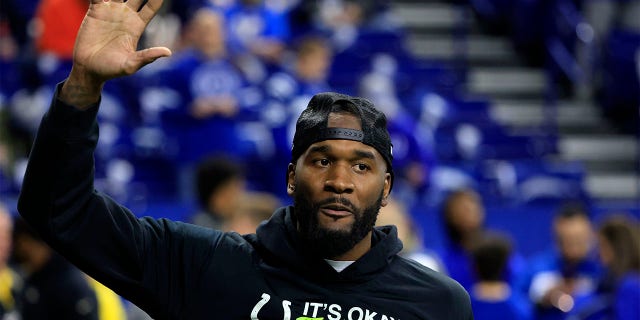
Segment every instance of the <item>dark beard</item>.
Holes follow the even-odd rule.
[[[320,257],[330,259],[343,254],[350,250],[369,233],[373,229],[380,209],[383,196],[381,192],[376,202],[363,210],[359,210],[347,199],[335,197],[329,198],[314,204],[308,198],[304,196],[305,192],[298,191],[294,198],[294,210],[297,221],[299,234],[307,247]],[[339,203],[350,208],[353,212],[354,220],[350,230],[339,230],[327,229],[319,226],[318,217],[319,211],[321,206],[332,203]]]

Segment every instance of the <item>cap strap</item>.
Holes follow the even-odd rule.
[[[342,139],[349,140],[358,141],[362,142],[364,138],[364,134],[363,131],[359,130],[345,128],[341,128],[331,127],[333,128],[328,128],[321,130],[318,137],[318,141],[324,140],[335,139]]]

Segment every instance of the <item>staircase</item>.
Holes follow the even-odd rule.
[[[403,0],[393,2],[392,12],[409,33],[407,46],[415,57],[446,62],[451,62],[459,56],[457,48],[464,47],[466,64],[468,68],[464,92],[468,94],[489,97],[492,102],[491,116],[515,132],[529,130],[542,127],[547,119],[544,96],[547,85],[544,69],[528,67],[514,51],[508,38],[483,33],[469,7],[444,1],[417,1]],[[558,154],[551,157],[548,161],[581,161],[586,167],[585,189],[595,200],[632,202],[635,206],[640,198],[640,164],[638,158],[640,145],[634,136],[621,134],[600,116],[599,108],[594,101],[586,101],[571,97],[559,99],[553,120],[558,132]],[[461,21],[464,21],[464,35],[460,38]]]

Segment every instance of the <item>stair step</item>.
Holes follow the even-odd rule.
[[[589,174],[585,180],[585,188],[591,196],[601,199],[636,199],[640,198],[640,176],[637,174]]]
[[[559,140],[558,145],[560,155],[567,160],[579,160],[599,162],[600,161],[638,161],[638,142],[633,136],[609,134],[611,135],[566,135]]]
[[[408,47],[415,56],[428,59],[449,60],[455,59],[461,51],[465,51],[467,61],[474,64],[516,65],[521,62],[508,40],[502,38],[479,35],[472,35],[464,39],[457,39],[450,35],[438,34],[440,35],[422,35],[410,36],[408,39]]]
[[[545,123],[547,115],[547,108],[542,101],[530,100],[519,100],[497,99],[493,104],[491,110],[492,117],[502,123],[515,126],[540,126]],[[599,113],[599,108],[592,103],[584,103],[580,104],[570,101],[559,101],[555,108],[555,113],[554,122],[561,128],[587,127],[593,129],[607,127],[607,123],[602,119]]]
[[[458,6],[450,4],[438,2],[424,3],[408,3],[394,3],[391,8],[391,14],[401,23],[403,27],[410,29],[431,30],[452,30],[459,27],[464,18],[466,23],[469,23],[468,15],[464,16],[464,11]]]
[[[505,97],[513,97],[517,96],[524,97],[541,97],[544,93],[546,83],[545,72],[539,69],[522,67],[495,67],[493,68],[473,68],[468,72],[467,89],[472,93],[486,95],[496,98]]]

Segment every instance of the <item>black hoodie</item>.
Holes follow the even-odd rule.
[[[327,319],[394,320],[425,319],[473,319],[468,295],[456,282],[436,272],[397,255],[402,247],[394,226],[374,229],[371,250],[341,272],[337,272],[322,259],[311,254],[298,238],[292,219],[292,207],[281,208],[253,235],[242,236],[164,219],[138,218],[127,209],[93,188],[93,154],[98,138],[97,105],[83,112],[58,100],[56,94],[50,109],[43,119],[31,154],[18,205],[19,212],[42,236],[54,248],[90,275],[136,304],[156,319]]]

